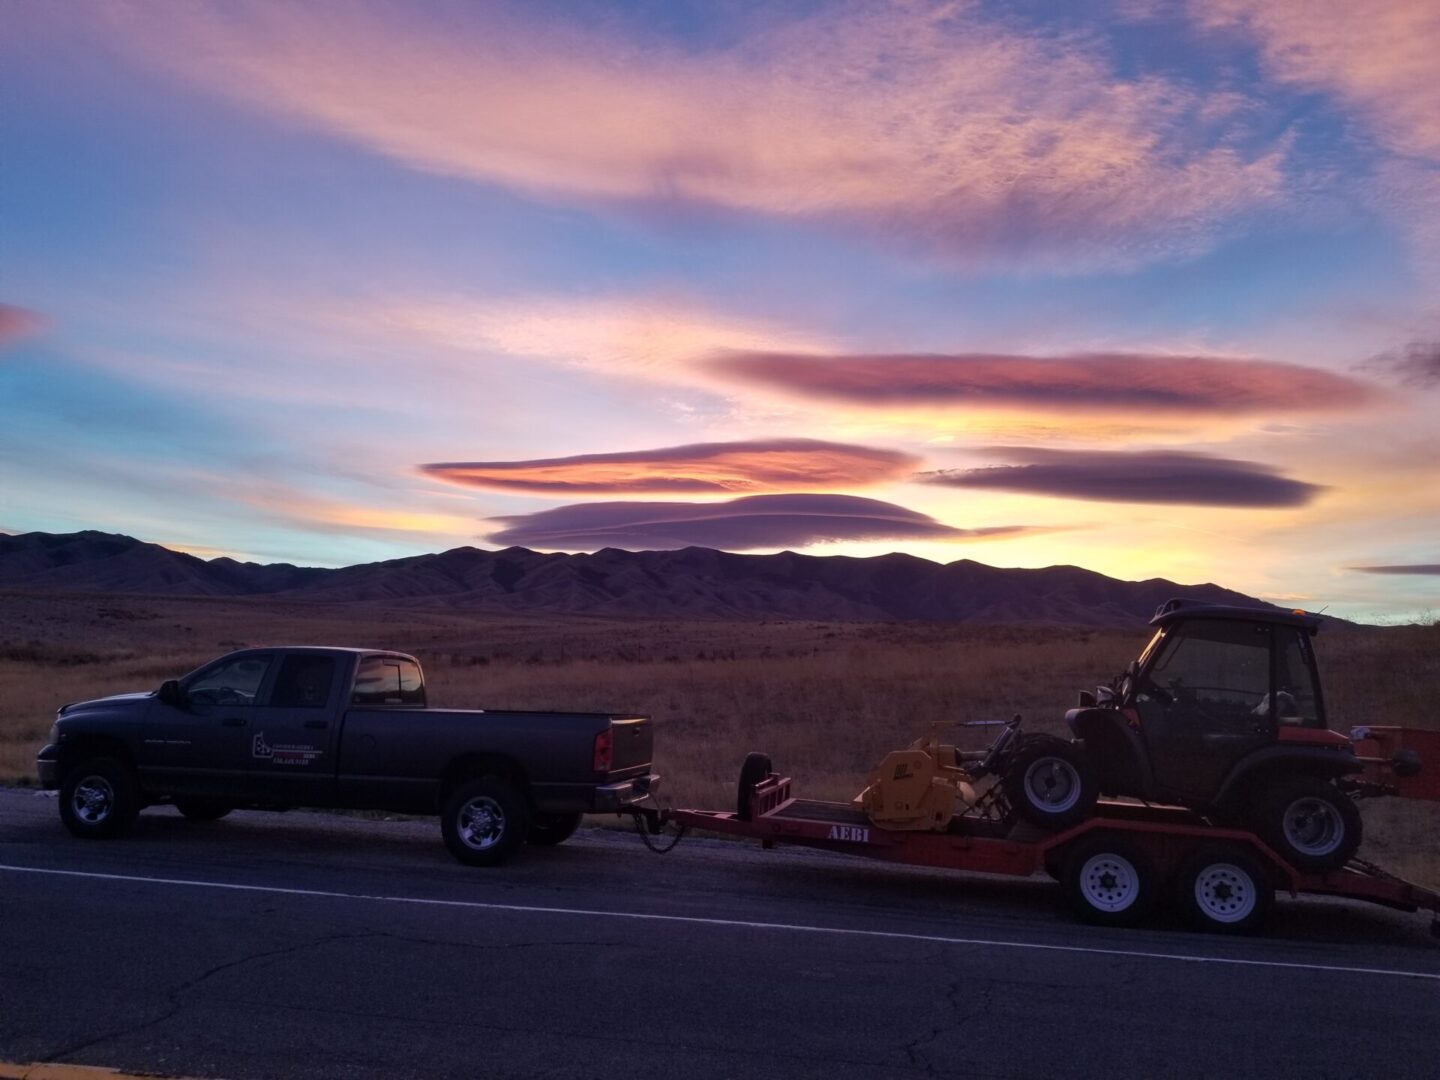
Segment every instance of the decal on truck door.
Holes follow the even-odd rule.
[[[316,747],[298,744],[282,743],[272,745],[267,742],[263,731],[255,734],[252,745],[252,756],[257,759],[268,761],[275,765],[307,765],[322,755],[323,751]]]

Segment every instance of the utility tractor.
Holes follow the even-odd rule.
[[[1388,793],[1440,799],[1430,774],[1415,782],[1421,762],[1404,743],[1432,736],[1396,728],[1357,729],[1348,736],[1329,730],[1311,641],[1323,621],[1314,614],[1276,609],[1255,609],[1170,600],[1150,620],[1157,630],[1139,657],[1108,685],[1080,694],[1080,705],[1065,715],[1073,739],[1023,732],[1017,715],[985,751],[966,752],[927,738],[885,757],[856,801],[876,825],[893,829],[947,830],[958,803],[961,815],[1005,823],[1017,816],[1049,830],[1064,830],[1091,816],[1100,795],[1185,807],[1217,825],[1251,830],[1288,863],[1301,871],[1327,871],[1346,865],[1361,842],[1362,824],[1353,796]],[[1357,746],[1389,756],[1357,756]]]

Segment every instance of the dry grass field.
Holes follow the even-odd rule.
[[[819,798],[850,798],[882,754],[939,724],[946,739],[982,743],[989,732],[949,732],[950,724],[1023,715],[1028,727],[1056,731],[1076,693],[1116,674],[1149,636],[1141,625],[1133,633],[903,624],[611,620],[490,616],[411,608],[382,609],[262,601],[0,594],[0,783],[33,783],[33,760],[59,704],[154,685],[228,649],[254,644],[325,643],[395,648],[417,654],[426,666],[432,704],[455,707],[592,709],[648,712],[657,721],[657,761],[667,802],[714,807],[730,806],[738,765],[749,750],[763,750],[797,779],[798,793]],[[1333,727],[1379,721],[1440,728],[1440,626],[1325,631],[1318,642]],[[1367,804],[1367,853],[1387,865],[1440,886],[1440,805],[1383,800]]]

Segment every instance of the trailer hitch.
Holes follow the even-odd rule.
[[[622,811],[631,815],[637,832],[648,849],[657,854],[665,854],[674,848],[684,836],[688,830],[687,826],[680,824],[668,843],[663,844],[654,839],[664,834],[666,825],[670,819],[668,808],[631,806]]]

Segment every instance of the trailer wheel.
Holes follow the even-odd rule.
[[[745,759],[740,772],[737,791],[736,817],[743,821],[752,820],[752,803],[755,786],[766,778],[772,771],[772,762],[768,755],[752,751]]]
[[[461,783],[446,800],[441,815],[442,836],[449,851],[460,862],[475,866],[494,866],[506,861],[522,846],[529,831],[529,807],[522,791],[514,784],[496,775]]]
[[[1333,870],[1344,866],[1358,850],[1362,836],[1362,819],[1354,802],[1331,782],[1312,776],[1300,776],[1284,781],[1261,793],[1255,800],[1251,826],[1281,857],[1298,869],[1313,871]]]
[[[177,798],[173,802],[180,814],[189,820],[202,822],[219,820],[230,813],[234,807],[229,804],[204,798]]]
[[[555,846],[562,843],[573,835],[581,823],[583,814],[579,812],[572,813],[539,813],[534,815],[530,823],[527,839],[532,846]]]
[[[120,835],[132,825],[140,810],[140,796],[134,775],[126,764],[114,758],[98,757],[80,761],[67,772],[60,791],[59,808],[62,822],[73,835],[83,838],[112,838]]]
[[[1202,848],[1184,862],[1176,880],[1177,902],[1186,919],[1198,929],[1224,933],[1247,933],[1262,925],[1269,916],[1274,900],[1274,885],[1257,858],[1240,845],[1216,844]]]
[[[1125,926],[1137,924],[1150,912],[1156,902],[1157,874],[1153,862],[1138,846],[1119,836],[1101,834],[1078,842],[1066,856],[1061,872],[1061,884],[1071,908],[1080,919],[1096,925]]]
[[[1082,750],[1071,742],[1052,736],[1031,737],[1019,748],[1005,769],[1001,782],[1004,793],[1011,806],[1026,820],[1043,828],[1058,830],[1078,823],[1090,814],[1099,795],[1098,784],[1093,767]]]

